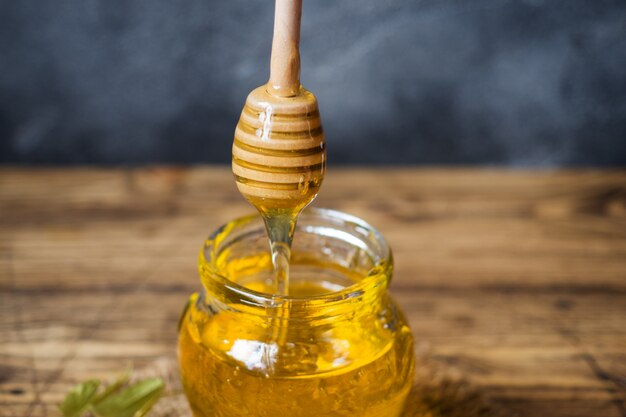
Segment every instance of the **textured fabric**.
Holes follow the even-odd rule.
[[[626,165],[626,2],[601,0],[305,0],[302,32],[302,83],[317,95],[327,137],[329,163],[388,164],[434,163],[441,164],[500,164],[517,166]],[[171,162],[176,163],[229,162],[233,133],[247,93],[268,80],[273,8],[271,0],[53,0],[0,0],[0,161],[34,163],[122,163]]]

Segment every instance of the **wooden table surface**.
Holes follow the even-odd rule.
[[[626,415],[626,171],[527,172],[498,170],[432,169],[331,170],[315,205],[343,210],[364,218],[384,233],[394,250],[396,271],[392,287],[413,328],[419,353],[461,377],[504,415],[609,417]],[[252,210],[237,192],[228,167],[212,168],[74,169],[0,168],[0,416],[49,416],[71,385],[93,376],[110,378],[132,362],[137,369],[175,357],[176,323],[188,295],[200,287],[195,260],[204,238],[221,223]],[[432,416],[458,414],[433,411]]]

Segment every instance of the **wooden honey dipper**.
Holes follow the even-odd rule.
[[[253,90],[248,96],[234,135],[232,167],[239,191],[262,213],[275,209],[302,210],[316,196],[324,176],[326,155],[324,137],[316,97],[300,85],[300,66],[299,47],[302,0],[276,0],[274,35],[272,49],[270,78],[268,83]]]
[[[259,210],[264,219],[270,240],[274,267],[276,271],[276,293],[284,295],[288,293],[288,268],[291,244],[298,214],[316,197],[324,176],[326,155],[324,137],[316,97],[300,85],[300,64],[299,47],[302,0],[276,0],[274,32],[271,59],[270,78],[268,83],[252,91],[248,96],[235,132],[232,153],[232,167],[238,189],[247,200]]]

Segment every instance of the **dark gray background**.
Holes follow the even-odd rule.
[[[626,166],[626,1],[576,0],[422,0],[305,0],[302,33],[302,83],[318,96],[327,137],[330,162],[369,164],[499,164],[517,166]],[[102,163],[107,164],[229,162],[233,130],[247,93],[267,80],[273,16],[272,0],[0,0],[0,161],[15,163]]]

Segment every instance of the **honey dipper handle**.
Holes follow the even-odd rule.
[[[297,95],[300,87],[300,59],[299,52],[300,30],[302,7],[302,0],[276,0],[275,12],[274,33],[271,58],[270,79],[268,85],[270,94],[282,97],[288,97]]]

